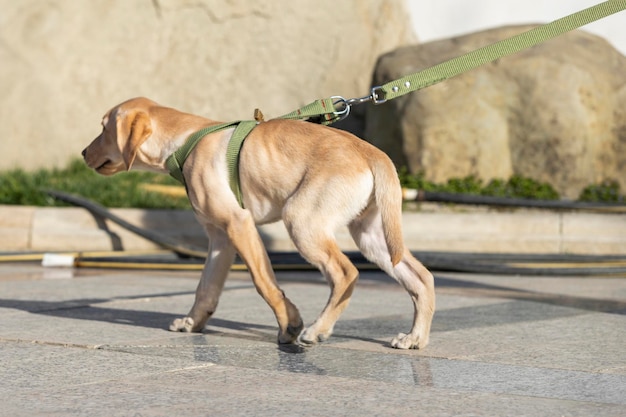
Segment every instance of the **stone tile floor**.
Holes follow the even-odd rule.
[[[397,332],[408,330],[413,316],[409,298],[399,286],[379,272],[364,272],[348,308],[336,326],[334,335],[328,342],[311,348],[279,347],[274,342],[277,328],[271,311],[259,297],[245,272],[232,272],[215,315],[202,335],[166,332],[169,321],[186,313],[192,303],[198,272],[45,269],[35,264],[0,264],[0,416],[267,416],[304,414],[318,416],[626,416],[626,277],[547,277],[436,273],[438,303],[429,346],[423,351],[400,351],[389,348],[388,342]],[[306,323],[313,321],[326,301],[329,289],[317,272],[278,272],[280,285],[299,308]]]

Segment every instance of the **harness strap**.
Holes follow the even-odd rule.
[[[294,111],[279,117],[281,119],[294,119],[298,120],[305,119],[315,119],[313,121],[325,125],[329,125],[343,118],[344,111],[336,109],[334,100],[338,97],[330,97],[332,98],[320,99],[306,105]]]
[[[209,134],[234,127],[235,129],[228,143],[226,158],[229,177],[229,184],[238,201],[239,205],[243,208],[243,199],[239,182],[239,154],[244,141],[247,136],[257,124],[257,121],[235,121],[207,127],[200,130],[190,135],[183,145],[165,160],[165,165],[171,176],[187,187],[182,170],[184,163],[199,141]]]
[[[171,176],[186,186],[185,180],[182,171],[184,163],[189,155],[201,139],[208,134],[236,126],[240,122],[238,121],[209,126],[191,134],[182,146],[166,159],[165,165]]]
[[[241,190],[239,178],[239,159],[240,151],[247,136],[258,124],[255,120],[240,121],[231,137],[227,148],[227,152],[226,156],[229,176],[229,181],[230,187],[236,197],[240,207],[244,208],[243,197]]]

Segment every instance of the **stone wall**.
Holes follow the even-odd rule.
[[[235,0],[231,1],[187,0],[0,0],[0,155],[0,169],[19,167],[30,169],[63,165],[82,150],[99,132],[101,116],[112,106],[133,96],[146,96],[168,106],[222,120],[251,118],[255,107],[260,107],[268,118],[281,115],[316,99],[332,95],[359,96],[367,93],[373,65],[380,54],[414,41],[413,29],[403,0],[318,0],[314,3],[303,0]]]

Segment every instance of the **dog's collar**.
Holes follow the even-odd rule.
[[[185,178],[182,171],[184,163],[189,155],[202,138],[209,134],[230,128],[235,128],[228,145],[226,155],[230,186],[238,201],[240,206],[244,208],[239,178],[239,171],[238,167],[240,151],[247,136],[259,122],[252,120],[246,120],[244,121],[235,121],[207,127],[196,132],[190,135],[182,146],[166,159],[165,165],[171,176],[186,186]]]

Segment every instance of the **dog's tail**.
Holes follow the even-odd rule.
[[[404,244],[402,230],[402,191],[395,167],[391,161],[387,158],[374,160],[371,167],[374,178],[374,191],[375,201],[381,213],[384,236],[391,260],[393,266],[397,265],[402,259],[404,252]]]

